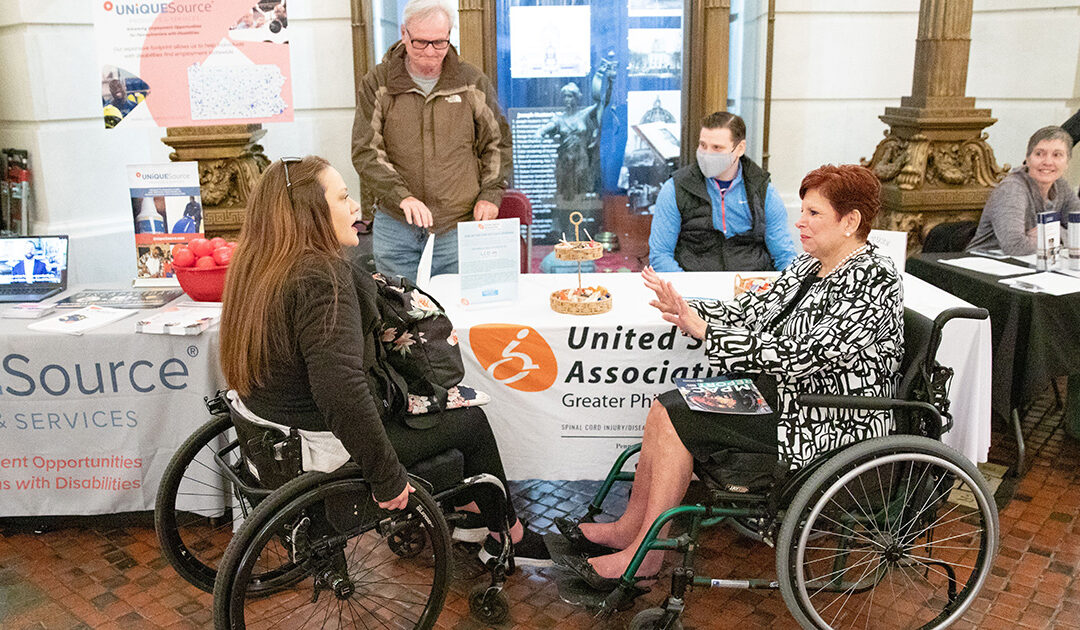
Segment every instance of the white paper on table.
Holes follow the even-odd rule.
[[[46,332],[59,332],[68,334],[79,335],[87,331],[101,327],[130,315],[138,311],[130,309],[119,309],[92,305],[73,311],[67,311],[62,314],[28,325],[28,329]]]
[[[971,256],[962,258],[950,259],[940,259],[939,262],[986,274],[998,276],[1007,276],[1012,275],[1027,274],[1031,272],[1031,268],[1023,267],[984,257]]]
[[[516,300],[518,295],[518,284],[520,272],[520,224],[517,218],[458,223],[457,231],[460,286],[460,303],[464,306],[475,306]]]
[[[1080,278],[1051,272],[1042,272],[1025,276],[998,280],[1000,282],[1021,290],[1045,293],[1057,296],[1080,292]]]
[[[418,267],[416,284],[420,289],[425,289],[429,286],[430,282],[433,260],[433,253],[435,234],[430,232],[421,255]]]

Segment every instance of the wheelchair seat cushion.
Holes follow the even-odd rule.
[[[708,459],[695,461],[694,470],[698,477],[709,486],[726,492],[737,493],[762,493],[785,478],[790,469],[788,464],[779,460],[776,453],[748,453],[729,448],[719,450],[709,455]]]

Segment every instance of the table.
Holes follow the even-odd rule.
[[[79,336],[38,332],[26,328],[36,320],[0,319],[0,516],[102,514],[153,509],[159,479],[175,449],[209,417],[202,400],[221,386],[217,325],[196,336],[135,334],[136,314],[150,311],[131,310],[133,315]],[[56,299],[81,290],[76,287]]]
[[[576,285],[576,275],[522,274],[517,302],[497,306],[466,308],[459,304],[459,276],[446,274],[432,279],[429,289],[447,311],[456,326],[466,367],[464,382],[492,395],[486,409],[499,444],[509,479],[603,479],[616,455],[626,446],[639,441],[648,408],[655,396],[672,388],[671,377],[708,375],[708,364],[697,340],[683,336],[648,304],[651,295],[637,274],[583,274],[583,285],[605,285],[614,296],[614,310],[597,316],[572,316],[552,312],[547,301],[552,290]],[[950,394],[956,425],[944,440],[975,461],[985,461],[989,445],[990,322],[956,319],[946,326],[938,359],[957,370]],[[665,274],[685,296],[729,298],[733,295],[735,272]],[[930,318],[948,307],[970,305],[916,278],[904,276],[905,304]]]
[[[1011,412],[1021,407],[1031,397],[1044,390],[1054,377],[1069,376],[1069,399],[1066,428],[1075,438],[1080,436],[1080,379],[1074,377],[1080,374],[1080,293],[1058,296],[1015,289],[999,282],[1000,277],[981,273],[947,264],[940,261],[971,255],[967,253],[920,254],[909,259],[906,266],[909,272],[973,304],[988,309],[992,323],[993,365],[992,413],[995,419],[1005,423],[1018,423]]]

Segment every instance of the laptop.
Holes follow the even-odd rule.
[[[68,264],[68,237],[64,235],[52,236],[6,237],[0,239],[0,302],[37,302],[66,289]]]

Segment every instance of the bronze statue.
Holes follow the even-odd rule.
[[[554,116],[552,120],[538,132],[541,136],[551,138],[558,143],[555,173],[557,195],[567,200],[591,193],[598,196],[600,188],[600,154],[599,150],[602,114],[610,102],[616,70],[615,56],[612,50],[600,64],[592,79],[592,105],[580,109],[581,90],[572,81],[562,87],[561,91],[565,110]]]

